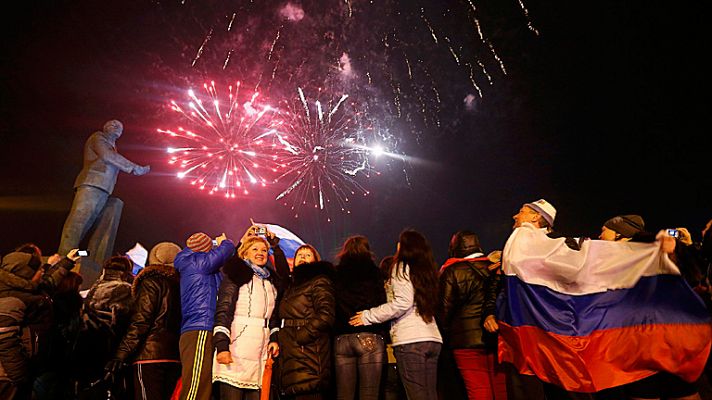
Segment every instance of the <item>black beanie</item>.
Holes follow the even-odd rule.
[[[644,222],[642,217],[638,215],[622,215],[610,219],[604,223],[604,226],[612,230],[626,238],[632,238],[635,234],[644,230]]]

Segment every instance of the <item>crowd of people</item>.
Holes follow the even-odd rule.
[[[128,256],[113,256],[104,262],[102,274],[87,292],[79,294],[82,278],[77,249],[45,258],[35,244],[25,244],[3,257],[0,272],[0,399],[255,399],[334,399],[345,400],[410,399],[700,399],[710,391],[704,372],[698,381],[689,382],[664,370],[653,371],[643,379],[592,393],[569,391],[537,374],[532,375],[498,358],[498,306],[504,291],[502,264],[508,261],[501,251],[484,252],[475,231],[463,230],[453,233],[446,262],[437,266],[428,240],[418,231],[407,229],[400,234],[394,254],[377,262],[365,235],[346,238],[333,263],[323,259],[316,247],[304,243],[289,260],[280,246],[280,238],[263,226],[251,225],[239,240],[198,232],[187,238],[184,246],[165,241],[151,248],[146,266],[133,276],[134,264]],[[684,227],[664,234],[647,233],[642,216],[621,214],[604,222],[598,240],[653,243],[675,263],[688,285],[709,308],[712,301],[709,278],[712,248],[710,220],[697,243]],[[553,232],[557,209],[544,199],[524,204],[515,216],[513,229],[529,226],[546,232],[551,239],[563,237]],[[562,238],[570,249],[578,251],[589,238]]]

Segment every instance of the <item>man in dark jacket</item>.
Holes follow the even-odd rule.
[[[166,260],[155,260],[140,272],[134,280],[132,292],[135,299],[128,330],[119,344],[116,354],[104,369],[109,373],[114,374],[127,362],[133,362],[135,399],[150,400],[170,399],[180,374],[179,341],[181,320],[179,276],[172,264],[173,259],[181,248],[176,244],[165,242],[155,246],[165,249]]]
[[[473,232],[465,230],[454,233],[449,246],[449,258],[442,268],[440,278],[440,296],[441,302],[438,312],[438,324],[445,341],[452,350],[458,368],[464,380],[468,398],[473,399],[495,399],[506,398],[505,375],[496,360],[496,334],[485,331],[482,327],[483,307],[492,271],[499,265],[494,263],[484,256],[477,235]]]
[[[41,254],[36,246],[26,245],[3,257],[0,272],[0,350],[0,394],[9,399],[16,398],[20,399],[29,398],[34,375],[31,369],[32,364],[42,364],[35,359],[45,352],[40,349],[40,343],[42,348],[49,343],[49,331],[53,323],[52,316],[52,305],[50,296],[61,280],[74,265],[74,261],[78,259],[75,248],[70,251],[67,258],[62,259],[40,276],[37,271],[41,268]]]
[[[180,274],[180,288],[182,317],[180,341],[180,357],[182,365],[182,386],[180,400],[190,399],[209,400],[212,392],[211,382],[213,355],[212,335],[218,290],[222,279],[220,268],[233,256],[235,249],[233,242],[227,239],[224,234],[216,238],[217,246],[213,246],[212,240],[207,234],[200,232],[190,236],[187,241],[187,247],[178,253],[174,262],[175,268]]]
[[[22,343],[21,328],[25,315],[25,304],[16,297],[0,297],[0,399],[14,399],[19,389],[21,393],[18,398],[28,397],[28,364],[27,355]]]
[[[128,324],[133,303],[133,298],[131,293],[133,276],[131,274],[132,262],[125,256],[114,256],[104,262],[102,275],[90,288],[85,298],[82,310],[83,328],[78,334],[77,340],[71,355],[73,362],[69,362],[71,373],[76,381],[78,390],[83,391],[93,391],[98,389],[93,385],[104,376],[103,367],[114,356],[119,341],[125,334]]]

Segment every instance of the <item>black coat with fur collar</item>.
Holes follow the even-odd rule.
[[[134,280],[132,290],[135,301],[132,310],[128,330],[119,344],[115,358],[127,362],[131,362],[151,360],[180,360],[179,353],[179,342],[181,322],[181,304],[179,280],[179,275],[175,268],[169,265],[149,265],[140,272]]]
[[[286,321],[279,333],[279,343],[281,348],[280,365],[280,386],[282,394],[291,395],[308,393],[326,389],[329,383],[331,364],[331,345],[330,336],[335,317],[335,296],[332,282],[333,266],[329,263],[324,261],[304,264],[294,267],[291,283],[279,305],[279,317]]]

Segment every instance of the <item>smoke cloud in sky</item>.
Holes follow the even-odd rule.
[[[281,17],[288,20],[292,21],[297,22],[303,19],[305,15],[304,10],[298,5],[294,4],[290,2],[285,5],[285,6],[281,8],[279,12]]]

